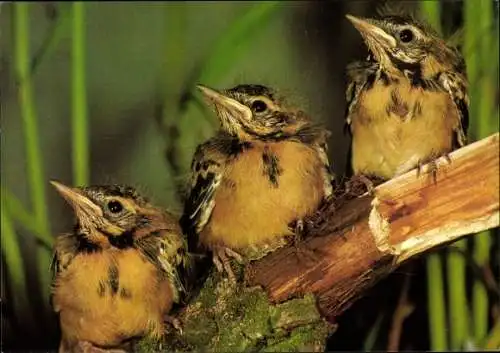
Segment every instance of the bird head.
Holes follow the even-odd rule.
[[[254,85],[246,84],[244,85],[239,85],[233,88],[219,91],[202,85],[197,86],[201,91],[208,102],[214,106],[217,115],[220,120],[222,130],[241,139],[255,139],[264,138],[270,136],[278,136],[281,134],[292,135],[310,121],[302,111],[285,108],[280,101],[276,98],[274,93],[270,88],[260,85]]]
[[[142,234],[144,229],[154,227],[161,223],[163,229],[167,223],[161,211],[149,204],[147,200],[138,194],[134,188],[126,186],[115,185],[80,187],[70,187],[55,181],[50,182],[61,195],[73,208],[77,221],[77,229],[78,235],[85,237],[88,242],[98,245],[125,245]]]
[[[464,61],[458,50],[448,44],[427,24],[411,16],[398,14],[399,15],[385,15],[379,19],[361,18],[350,15],[345,15],[360,33],[370,52],[368,60],[378,62],[382,69],[394,75],[406,75],[408,71],[413,72],[419,71],[422,77],[429,78],[442,71],[463,71]]]

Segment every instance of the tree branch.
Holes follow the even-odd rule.
[[[327,203],[305,222],[307,236],[304,241],[280,249],[244,268],[236,266],[239,278],[243,273],[246,280],[235,286],[215,271],[211,273],[200,292],[178,315],[183,327],[183,332],[169,331],[160,347],[154,342],[142,341],[137,351],[146,352],[163,350],[176,352],[233,350],[238,351],[324,351],[326,339],[336,328],[324,319],[333,319],[344,311],[371,286],[406,261],[426,251],[456,240],[467,234],[499,226],[499,133],[451,153],[451,164],[444,158],[438,160],[437,184],[423,175],[417,178],[415,170],[378,186],[372,195],[359,196],[344,192]]]
[[[279,302],[308,293],[316,294],[321,314],[332,318],[342,313],[373,284],[391,272],[404,262],[431,249],[453,242],[465,235],[499,226],[499,133],[453,152],[450,156],[451,163],[444,157],[437,160],[438,170],[436,183],[426,176],[429,165],[423,167],[422,174],[418,179],[414,170],[378,186],[372,195],[367,194],[351,200],[345,195],[329,203],[307,221],[309,232],[307,239],[297,247],[290,246],[279,250],[247,267],[245,276],[249,285],[262,285],[273,302]],[[301,251],[316,253],[315,261],[302,261]]]

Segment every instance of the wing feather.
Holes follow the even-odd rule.
[[[458,116],[458,121],[455,129],[454,148],[459,148],[467,144],[467,134],[469,122],[469,99],[467,94],[466,81],[462,75],[450,72],[444,72],[439,77],[439,83],[450,96],[455,106]]]
[[[180,222],[183,231],[186,235],[188,240],[188,248],[190,252],[197,252],[199,235],[210,218],[213,209],[215,205],[214,196],[217,189],[222,179],[222,168],[220,162],[220,157],[217,152],[217,150],[212,148],[213,140],[199,146],[193,159],[192,168],[192,175],[187,199],[184,204],[184,210]]]

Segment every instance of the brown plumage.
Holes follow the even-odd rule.
[[[291,222],[299,221],[306,215],[316,210],[321,201],[330,195],[332,190],[332,179],[326,154],[326,143],[327,131],[313,124],[303,112],[286,107],[269,88],[258,85],[241,85],[234,88],[219,92],[203,86],[199,87],[209,102],[213,104],[221,123],[221,130],[212,138],[198,147],[192,162],[192,174],[189,193],[181,221],[181,225],[187,234],[191,249],[206,248],[213,251],[214,261],[219,270],[225,269],[232,280],[234,276],[228,262],[227,255],[240,260],[257,258],[285,243],[285,236],[295,234],[289,227]]]
[[[347,17],[361,34],[370,52],[368,59],[350,64],[347,69],[348,81],[347,97],[348,105],[346,120],[352,134],[351,163],[354,174],[371,176],[386,179],[402,174],[424,163],[430,162],[466,144],[466,136],[468,124],[468,107],[467,84],[464,60],[458,50],[448,44],[429,26],[413,17],[405,15],[391,15],[387,13],[379,19],[363,19],[348,15]]]
[[[184,291],[183,276],[189,264],[185,245],[176,218],[170,214],[151,205],[132,188],[123,186],[98,186],[71,188],[57,182],[51,182],[74,209],[77,223],[73,231],[59,236],[55,245],[52,301],[54,309],[59,315],[62,334],[60,352],[80,350],[88,351],[112,348],[119,347],[131,339],[146,336],[160,338],[165,328],[165,320],[177,326],[176,320],[167,315],[174,302],[178,302]]]

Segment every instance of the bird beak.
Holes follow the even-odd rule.
[[[81,192],[78,188],[72,188],[65,185],[61,183],[54,181],[49,181],[67,202],[72,206],[79,220],[87,220],[94,219],[97,217],[102,217],[103,213],[101,208],[84,195]]]
[[[375,24],[376,21],[368,19],[363,19],[347,14],[346,18],[351,21],[355,28],[359,31],[367,45],[374,52],[375,56],[379,50],[385,48],[385,49],[394,48],[398,45],[395,38],[387,33],[381,28]]]
[[[197,85],[197,87],[208,101],[214,104],[216,108],[217,114],[224,124],[225,119],[232,121],[234,123],[235,119],[241,122],[250,121],[252,117],[252,113],[250,109],[236,100],[229,97],[213,89],[203,85]]]

